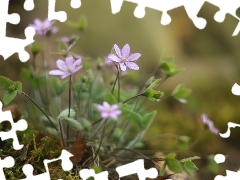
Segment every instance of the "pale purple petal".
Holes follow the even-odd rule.
[[[65,75],[67,73],[60,70],[52,70],[48,72],[50,73],[48,74],[53,75]]]
[[[37,18],[37,19],[34,20],[34,24],[39,27],[42,27],[42,23],[43,24],[41,20]]]
[[[124,63],[120,63],[120,69],[123,71],[127,70],[126,69],[126,65]]]
[[[122,52],[122,57],[120,58],[127,59],[128,55],[129,57],[130,51],[130,47],[127,43],[122,49],[121,54]]]
[[[139,70],[139,68],[137,64],[133,62],[126,62],[126,66],[130,68],[131,69],[135,70]]]
[[[135,54],[131,54],[127,59],[127,61],[135,61],[142,55],[139,53],[133,53]]]
[[[43,22],[43,28],[46,29],[48,28],[53,24],[51,20],[50,22],[47,17]]]
[[[118,105],[114,104],[115,105],[112,105],[111,109],[114,110],[118,109]]]
[[[63,60],[59,59],[58,61],[57,59],[56,65],[57,63],[57,67],[61,70],[66,72],[68,68],[67,68],[66,64]]]
[[[115,62],[119,62],[118,63],[122,61],[120,58],[119,58],[114,54],[109,54],[108,59]]]
[[[73,65],[74,64],[74,60],[73,57],[67,57],[66,60],[66,65],[69,67]]]
[[[110,108],[110,104],[105,101],[104,103],[103,101],[103,107],[104,105],[105,109],[109,109]]]
[[[76,67],[78,68],[73,68],[75,69],[71,72],[74,73],[81,69],[83,67],[81,66]]]
[[[77,66],[81,65],[82,61],[81,59],[77,59],[74,63],[74,64],[72,65]]]
[[[59,28],[57,27],[51,27],[51,29],[50,29],[52,34],[54,34],[58,32]]]
[[[212,133],[217,134],[219,133],[219,131],[214,125],[213,121],[212,121],[209,119],[208,118],[206,114],[202,114],[201,116],[202,120],[203,123],[208,125],[209,129]]]
[[[119,47],[115,44],[114,47],[115,53],[116,51],[117,56],[121,58],[122,56],[121,52]]]
[[[97,107],[100,111],[104,111],[105,110],[104,106],[100,105],[97,105]]]
[[[68,72],[70,73],[66,73],[66,74],[60,77],[63,79],[71,75],[73,73]]]
[[[120,110],[116,110],[113,112],[117,115],[119,115],[123,112]]]
[[[102,118],[108,118],[109,116],[110,115],[106,112],[102,112],[101,115]]]
[[[62,42],[67,43],[70,41],[69,37],[65,36],[62,36],[60,39]]]

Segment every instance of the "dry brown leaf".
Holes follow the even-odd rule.
[[[84,149],[85,145],[84,140],[82,133],[78,133],[77,137],[72,147],[71,152],[74,156],[70,157],[71,162],[72,160],[73,165],[74,165],[81,161],[82,158],[84,153]]]

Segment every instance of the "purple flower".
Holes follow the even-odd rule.
[[[72,58],[74,57],[67,57],[64,63],[63,59],[62,61],[61,59],[57,60],[56,64],[58,69],[60,70],[53,70],[49,71],[49,74],[52,75],[61,76],[62,79],[66,78],[66,77],[71,75],[78,71],[82,66],[81,65],[82,61],[81,59],[77,59],[76,61]]]
[[[135,63],[141,55],[142,54],[138,53],[130,54],[130,46],[127,44],[120,50],[118,46],[115,43],[114,48],[116,54],[109,54],[108,57],[109,60],[116,63],[119,63],[121,70],[124,71],[126,70],[126,66],[127,67],[134,70],[138,70],[139,68],[137,64]]]
[[[112,106],[108,103],[107,102],[103,102],[103,105],[97,105],[98,110],[101,111],[101,117],[105,119],[106,118],[118,119],[117,118],[117,116],[121,114],[122,113],[121,110],[118,109],[118,105],[116,104],[112,105]]]
[[[66,44],[69,45],[73,44],[75,41],[79,39],[80,38],[76,35],[71,35],[70,37],[66,36],[62,36],[60,39],[60,41],[61,41]]]
[[[209,119],[208,118],[206,114],[202,114],[201,117],[203,124],[204,124],[208,125],[209,129],[212,133],[217,134],[219,133],[219,131],[214,125],[213,121]]]
[[[30,24],[30,27],[33,27],[38,35],[42,36],[47,35],[49,36],[56,33],[58,30],[58,28],[54,26],[51,25],[55,22],[53,22],[48,20],[47,18],[43,21],[41,21],[41,20],[37,18],[37,19],[34,20],[34,24]]]

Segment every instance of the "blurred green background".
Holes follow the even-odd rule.
[[[109,54],[114,43],[121,47],[128,43],[131,47],[131,53],[140,52],[142,55],[138,62],[140,69],[137,73],[137,84],[142,85],[149,77],[154,68],[158,65],[161,56],[166,57],[175,57],[176,68],[186,68],[181,74],[168,80],[161,85],[160,90],[164,91],[166,95],[170,94],[173,88],[180,83],[184,83],[192,92],[188,99],[188,104],[183,104],[170,98],[158,103],[154,103],[150,108],[158,110],[158,114],[156,119],[146,135],[148,147],[148,150],[158,150],[166,153],[179,150],[179,146],[176,146],[174,135],[190,137],[190,149],[183,153],[189,156],[198,155],[202,157],[200,164],[199,179],[212,179],[218,174],[225,174],[225,169],[237,171],[239,168],[240,157],[238,153],[240,150],[239,135],[240,129],[236,128],[232,129],[230,138],[224,139],[212,133],[202,126],[200,115],[205,112],[222,134],[227,131],[227,123],[230,122],[240,123],[239,103],[240,97],[234,96],[231,92],[232,85],[236,82],[240,84],[240,59],[239,45],[240,35],[232,38],[232,35],[238,22],[238,20],[228,15],[223,23],[218,23],[212,18],[219,9],[211,4],[205,3],[198,16],[204,17],[208,22],[206,28],[202,30],[197,29],[188,17],[184,8],[180,7],[169,12],[173,22],[166,26],[160,25],[161,12],[146,8],[146,14],[144,18],[138,20],[133,14],[136,4],[124,2],[121,10],[118,14],[112,15],[110,1],[82,0],[82,6],[78,9],[72,9],[70,6],[70,1],[62,0],[57,0],[56,7],[56,11],[62,10],[67,12],[69,21],[77,21],[82,14],[87,18],[88,24],[87,28],[75,46],[73,51],[84,56],[88,56],[95,59],[99,57],[103,58]],[[7,24],[7,35],[20,38],[24,38],[24,28],[36,18],[45,19],[47,16],[47,0],[35,1],[35,10],[28,12],[23,9],[23,0],[16,1],[10,0],[9,13],[18,12],[21,17],[21,22],[17,25]],[[5,62],[1,57],[0,64],[0,75],[4,75],[15,80],[19,80],[20,71],[22,66],[27,66],[31,64],[31,60],[25,63],[20,62],[16,53]],[[226,162],[215,171],[208,168],[207,156],[211,154],[216,154],[218,153],[228,155]],[[60,27],[60,31],[51,38],[54,38],[64,35],[71,35],[75,31],[64,23],[57,22],[54,24]],[[57,57],[56,55],[49,55],[47,60],[50,60],[49,64],[53,64]],[[52,53],[57,51],[57,41],[50,46]]]

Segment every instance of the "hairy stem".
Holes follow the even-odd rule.
[[[68,117],[70,117],[71,101],[71,77],[72,77],[70,74],[69,81],[69,108]],[[69,125],[67,125],[67,140],[69,137]]]
[[[124,104],[129,101],[135,98],[143,95],[142,93],[137,95],[136,95],[124,101],[123,104]]]
[[[104,137],[106,125],[107,124],[108,118],[106,120],[105,118],[104,125],[101,137],[99,145],[97,150],[96,151],[95,155],[92,161],[93,163],[98,155],[98,153],[102,144],[103,139]]]
[[[35,106],[36,104],[36,106],[47,118],[52,125],[57,131],[58,133],[58,129],[57,128],[53,123],[49,117],[44,111],[43,109],[39,107],[35,101],[25,93],[23,91],[22,94],[28,98]]]

